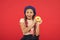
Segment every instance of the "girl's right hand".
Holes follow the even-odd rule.
[[[34,26],[36,22],[35,20],[32,20],[32,23],[28,26],[33,27],[34,27]]]

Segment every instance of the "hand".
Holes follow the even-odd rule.
[[[39,22],[41,21],[41,17],[40,16],[36,16],[35,19],[38,23]]]
[[[34,27],[34,26],[36,22],[35,20],[32,20],[32,22],[29,26],[28,24],[29,27]]]
[[[35,19],[36,23],[41,24],[42,22],[41,17],[40,16],[36,16]]]
[[[41,19],[40,21],[35,23],[40,24],[42,23],[42,20]]]

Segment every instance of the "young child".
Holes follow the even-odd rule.
[[[43,23],[42,22],[42,20],[39,21],[41,22],[37,22],[34,17],[35,17],[36,13],[35,8],[32,6],[26,6],[24,10],[24,13],[25,17],[20,19],[20,24],[23,34],[23,38],[22,36],[21,40],[39,40],[39,24]]]

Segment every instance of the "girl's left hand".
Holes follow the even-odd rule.
[[[39,22],[34,19],[35,22],[37,27],[39,27],[39,26],[42,22],[42,20],[39,21]]]
[[[40,24],[42,23],[42,19],[39,21],[38,21],[35,19],[34,18],[35,23]]]
[[[37,22],[35,23],[41,24],[42,22],[42,20],[39,21],[41,22]]]
[[[35,20],[37,24],[41,24],[42,22],[42,20],[40,16],[37,16],[36,15]]]
[[[42,20],[39,22],[36,21],[36,25],[38,25],[39,26],[42,22]]]

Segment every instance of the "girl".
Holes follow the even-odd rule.
[[[42,20],[39,22],[37,22],[34,18],[36,14],[35,8],[31,6],[27,6],[26,8],[25,6],[24,13],[25,17],[20,19],[20,24],[23,34],[23,38],[22,36],[21,40],[39,40],[39,24],[41,24]]]

